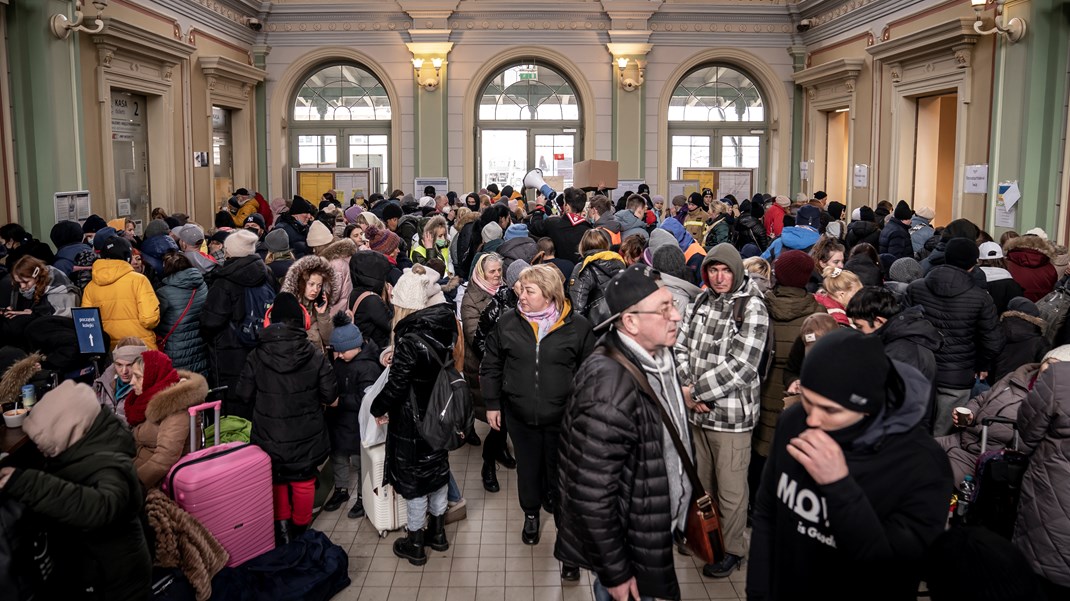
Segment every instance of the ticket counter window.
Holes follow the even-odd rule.
[[[117,89],[111,89],[111,120],[116,207],[106,212],[116,211],[119,217],[129,217],[137,222],[147,223],[151,210],[150,194],[147,101],[146,97]]]

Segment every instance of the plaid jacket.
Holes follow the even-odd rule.
[[[706,403],[713,410],[707,413],[690,412],[690,423],[708,429],[726,432],[745,432],[753,430],[758,420],[760,399],[758,369],[770,324],[762,293],[748,277],[743,286],[734,293],[718,296],[710,290],[704,291],[689,308],[681,325],[682,330],[675,347],[679,378],[683,386],[693,386],[693,401]],[[747,298],[741,327],[733,318],[733,305],[737,298]]]

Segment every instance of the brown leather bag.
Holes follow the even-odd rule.
[[[601,346],[596,351],[619,363],[631,376],[645,396],[657,407],[663,423],[671,437],[683,467],[692,485],[692,497],[687,511],[685,541],[690,550],[707,564],[717,563],[725,557],[725,553],[719,511],[712,496],[704,490],[689,452],[682,441],[676,427],[643,373],[626,357],[616,349],[608,346]]]

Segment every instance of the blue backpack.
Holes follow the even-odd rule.
[[[264,321],[268,308],[273,303],[276,293],[270,282],[266,282],[259,286],[246,288],[244,292],[243,316],[240,322],[236,324],[232,322],[235,338],[241,345],[247,348],[252,348],[256,346],[261,332],[264,327]]]

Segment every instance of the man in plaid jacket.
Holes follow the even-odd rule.
[[[703,567],[704,576],[725,578],[739,567],[746,553],[744,537],[749,492],[747,478],[751,452],[752,433],[759,416],[759,365],[765,349],[769,320],[762,293],[746,275],[740,253],[731,244],[723,243],[713,247],[702,263],[701,276],[707,288],[688,309],[681,325],[682,331],[675,348],[679,377],[690,413],[699,476],[708,491],[716,490],[723,521],[723,533],[726,555],[723,561]]]

